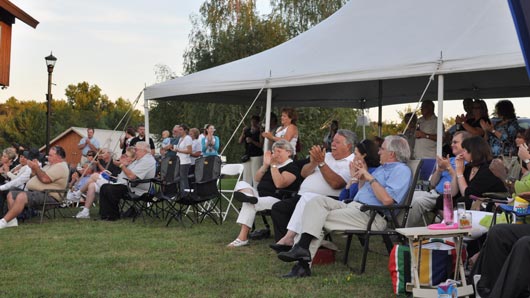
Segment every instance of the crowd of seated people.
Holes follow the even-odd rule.
[[[328,148],[317,145],[311,147],[307,164],[300,168],[293,160],[299,132],[296,123],[297,117],[294,109],[282,109],[281,127],[271,132],[263,132],[255,143],[261,144],[261,137],[273,141],[272,151],[264,150],[263,163],[250,180],[257,183],[240,182],[236,185],[234,197],[243,204],[237,222],[240,226],[239,235],[227,246],[232,247],[248,246],[248,237],[258,211],[271,210],[275,240],[271,247],[282,261],[298,262],[285,277],[302,277],[311,275],[311,264],[325,231],[336,231],[365,228],[369,215],[359,209],[362,204],[381,205],[400,204],[405,197],[412,175],[406,164],[412,154],[409,142],[401,136],[388,136],[378,145],[375,141],[365,140],[357,142],[355,133],[338,127]],[[530,131],[523,131],[519,128],[513,105],[508,101],[499,101],[494,108],[498,121],[489,118],[486,103],[481,100],[465,100],[466,113],[455,117],[459,127],[452,137],[451,150],[452,156],[437,156],[435,169],[430,179],[431,191],[415,191],[407,226],[427,225],[422,216],[425,212],[443,209],[442,196],[444,182],[450,182],[454,204],[465,201],[467,210],[472,207],[471,195],[480,196],[486,192],[505,192],[511,186],[510,191],[518,193],[530,190],[530,176],[526,165],[530,163]],[[154,177],[156,168],[149,141],[141,133],[138,137],[130,135],[123,140],[125,152],[118,161],[114,161],[108,148],[103,148],[96,152],[89,151],[86,156],[88,160],[79,173],[75,173],[71,179],[72,195],[77,198],[86,193],[85,204],[76,218],[90,218],[90,209],[98,192],[100,196],[100,217],[104,220],[116,220],[120,218],[119,203],[131,190],[126,181]],[[16,216],[24,207],[43,203],[42,190],[52,185],[66,187],[69,174],[63,170],[65,151],[60,147],[51,147],[49,154],[49,164],[43,168],[31,159],[35,156],[26,150],[20,157],[12,156],[8,150],[3,151],[0,175],[8,177],[13,182],[25,177],[29,180],[24,191],[14,191],[15,183],[0,185],[0,198],[6,197],[8,211],[0,221],[0,228],[18,226]],[[163,147],[168,156],[177,155],[180,161],[181,177],[187,177],[196,157],[219,154],[220,142],[213,125],[207,124],[202,139],[198,129],[183,124],[174,126],[172,139],[165,133]],[[500,162],[493,157],[518,155],[523,167],[522,174],[514,183],[507,185],[505,176],[493,167]],[[477,272],[483,274],[482,285],[484,293],[490,293],[500,279],[499,272],[492,274],[488,268],[509,266],[510,260],[507,253],[495,266],[480,256]],[[517,231],[503,249],[515,249],[520,238],[530,231]],[[381,230],[387,227],[386,219],[381,215],[377,215],[372,229]],[[132,191],[138,194],[147,193],[147,182],[133,187]],[[490,236],[486,242],[491,247],[484,250],[484,256],[496,251],[490,239],[498,236]],[[181,191],[189,188],[188,179],[180,179]],[[14,172],[12,166],[17,158],[21,167]],[[283,197],[281,190],[297,194]],[[109,182],[107,176],[116,177],[117,181]],[[259,124],[252,123],[256,131],[260,132]],[[512,228],[498,227],[499,231]]]

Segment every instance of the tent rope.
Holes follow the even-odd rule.
[[[113,132],[110,137],[106,139],[102,146],[97,151],[93,159],[97,161],[97,159],[100,154],[102,148],[106,148],[107,145],[111,145],[110,144],[113,138],[114,140],[114,135],[117,131],[115,130],[118,129],[123,121],[126,119],[125,123],[124,124],[124,128],[120,133],[122,132],[129,123],[132,116],[134,110],[139,101],[140,98],[144,91],[144,89],[142,89],[136,98],[131,105],[129,109],[123,116],[115,127],[114,126]],[[88,170],[88,167],[83,170],[83,171],[80,178],[84,176],[85,175],[87,170]],[[79,185],[80,181],[80,179],[74,184],[74,187]],[[112,150],[111,152],[114,152],[118,145],[116,144]],[[110,165],[110,162],[106,165],[105,170],[107,170]],[[112,161],[112,156],[111,159]]]
[[[231,136],[221,152],[220,155],[224,155],[223,154],[230,143],[233,139],[235,135],[239,130],[239,129],[246,118],[250,111],[253,107],[254,106],[265,87],[265,86],[261,88],[251,104],[240,121],[237,126],[234,130]]]
[[[419,110],[424,97],[430,85],[434,80],[434,77],[439,70],[441,65],[443,62],[443,60],[441,56],[440,58],[437,62],[435,70],[433,71],[428,80],[427,84],[422,93],[421,97],[420,97],[414,110],[413,109],[413,114],[416,114],[418,110]],[[410,117],[402,133],[403,134],[405,134],[406,130],[409,128],[410,124],[412,121],[413,117]]]

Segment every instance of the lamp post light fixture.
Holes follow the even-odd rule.
[[[46,95],[47,104],[46,125],[46,150],[45,154],[48,154],[50,145],[50,134],[51,112],[51,107],[52,95],[51,91],[52,79],[52,74],[57,58],[52,55],[54,54],[50,53],[50,55],[46,57],[45,58],[48,74],[48,91]]]

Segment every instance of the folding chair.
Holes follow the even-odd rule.
[[[202,222],[206,216],[210,217],[217,225],[216,213],[219,218],[219,224],[222,223],[222,215],[220,210],[222,210],[221,195],[218,189],[217,184],[221,171],[221,160],[219,156],[205,156],[197,159],[195,163],[195,169],[194,173],[195,181],[191,186],[193,188],[184,190],[170,205],[167,226],[174,219],[182,222],[184,216],[188,217],[193,222]],[[191,209],[195,216],[194,218],[188,215],[188,209]]]
[[[420,171],[417,185],[417,189],[427,191],[429,191],[430,187],[430,177],[433,173],[435,169],[436,165],[436,159],[432,158],[425,158],[423,159],[422,160],[422,165]]]
[[[234,190],[232,189],[222,189],[222,183],[223,179],[227,176],[234,176],[236,179],[236,184],[241,180],[244,168],[243,164],[224,164],[221,168],[221,174],[218,185],[219,187],[220,193],[223,199],[225,199],[228,203],[226,210],[222,214],[222,220],[225,221],[227,217],[228,213],[231,207],[239,215],[239,211],[232,202],[233,202]]]
[[[361,211],[367,211],[371,214],[365,230],[349,230],[343,231],[347,236],[346,248],[343,263],[348,266],[349,252],[353,235],[357,235],[363,247],[363,252],[361,262],[360,272],[361,274],[365,272],[366,263],[369,246],[369,240],[372,235],[381,235],[389,254],[393,246],[390,236],[394,235],[398,235],[395,229],[405,227],[408,216],[409,209],[419,176],[419,170],[422,164],[422,160],[410,160],[407,164],[410,168],[412,172],[412,179],[402,204],[398,205],[384,206],[365,205],[361,207]],[[392,218],[387,218],[388,226],[386,230],[380,231],[372,231],[372,224],[375,219],[376,215],[382,213],[388,214]]]
[[[50,218],[55,218],[57,212],[64,218],[61,208],[68,208],[72,206],[67,202],[66,197],[68,190],[68,188],[64,189],[48,189],[44,190],[45,197],[40,214],[40,223],[42,223],[44,215]],[[61,201],[59,201],[51,194],[55,194],[61,198]],[[55,201],[48,201],[48,198],[51,198]]]
[[[178,156],[169,156],[164,158],[160,162],[160,176],[156,178],[141,180],[135,180],[129,181],[129,188],[130,190],[125,200],[126,201],[130,201],[129,208],[134,208],[135,212],[132,217],[133,217],[133,223],[140,214],[145,222],[145,215],[154,218],[165,218],[165,214],[168,209],[164,207],[164,203],[173,200],[178,195],[178,191],[180,162]],[[140,183],[149,183],[149,191],[140,195],[134,193],[131,188]]]

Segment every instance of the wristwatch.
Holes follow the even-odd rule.
[[[374,178],[370,180],[369,183],[371,185],[375,182],[377,182],[377,180],[378,179]]]
[[[318,168],[321,168],[327,163],[323,162],[318,164]]]
[[[526,164],[530,163],[530,159],[525,159],[524,162]]]
[[[426,134],[425,136],[428,140],[430,138],[429,134]]]
[[[270,166],[273,168],[278,168],[278,165],[274,164]]]

